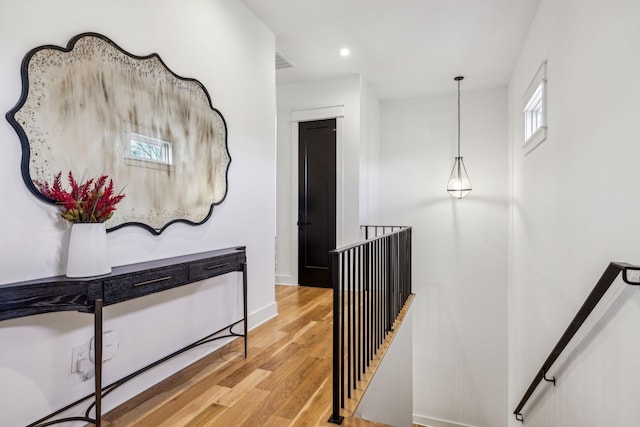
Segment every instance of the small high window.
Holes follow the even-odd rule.
[[[540,82],[525,108],[524,107],[525,118],[524,116],[525,124],[525,141],[532,137],[543,125],[542,115],[543,117],[543,82]]]
[[[546,130],[547,132],[546,119],[546,61],[544,61],[539,68],[535,76],[524,95],[524,106],[523,110],[524,118],[524,141],[523,146],[526,154],[546,139]]]
[[[125,163],[130,166],[142,167],[163,170],[171,170],[173,167],[173,160],[172,143],[138,133],[132,132],[126,132],[127,150],[125,156]]]
[[[171,143],[154,138],[134,133],[129,133],[129,148],[128,157],[133,159],[170,165],[172,164],[172,148]]]

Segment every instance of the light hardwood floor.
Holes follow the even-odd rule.
[[[275,286],[279,315],[249,332],[247,360],[242,355],[242,340],[238,339],[181,371],[105,415],[104,426],[173,427],[181,426],[196,427],[234,427],[335,426],[328,423],[331,401],[331,359],[332,291],[318,288]],[[346,416],[343,427],[381,427],[385,425]]]

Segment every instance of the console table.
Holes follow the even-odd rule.
[[[60,276],[0,285],[0,320],[3,320],[51,312],[76,311],[94,314],[95,370],[95,388],[93,393],[29,425],[33,427],[67,421],[83,421],[94,423],[97,427],[101,426],[101,405],[102,397],[133,377],[173,357],[199,345],[218,339],[233,336],[244,338],[244,354],[247,355],[247,268],[245,247],[230,248],[116,267],[107,275],[89,278],[70,279],[65,276]],[[243,272],[243,318],[143,368],[104,388],[102,384],[102,307],[185,285],[231,272]],[[92,397],[96,399],[87,409],[84,417],[76,417],[44,422]],[[234,333],[231,328],[243,322],[243,333]],[[95,419],[88,416],[95,406]],[[228,334],[220,336],[225,330]]]

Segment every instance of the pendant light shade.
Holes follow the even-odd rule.
[[[472,189],[470,180],[464,164],[462,156],[460,154],[460,81],[465,77],[458,76],[453,79],[457,81],[458,87],[458,149],[457,153],[447,187],[447,190],[452,197],[460,199],[464,197],[470,193]]]
[[[447,190],[451,196],[460,199],[464,197],[470,193],[472,189],[470,181],[462,157],[456,157],[447,187]]]

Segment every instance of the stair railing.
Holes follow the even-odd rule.
[[[344,420],[339,411],[345,406],[345,398],[349,399],[388,335],[392,330],[394,323],[412,292],[411,285],[411,227],[389,226],[363,226],[362,230],[367,240],[331,251],[333,274],[333,337],[332,412],[328,422],[339,424]]]
[[[628,274],[629,271],[640,271],[640,267],[625,263],[615,262],[611,262],[608,266],[579,310],[535,376],[513,413],[518,421],[524,422],[524,418],[521,412],[528,400],[542,380],[556,384],[556,377],[548,378],[547,375],[551,367],[604,295],[621,272],[622,276],[624,282],[630,285],[640,285],[640,276],[636,276],[631,281]]]

